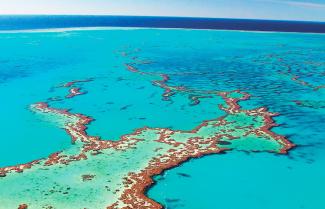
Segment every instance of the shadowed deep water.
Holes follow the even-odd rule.
[[[70,146],[70,139],[66,133],[32,113],[29,109],[29,105],[58,95],[64,97],[68,89],[56,88],[61,84],[74,80],[96,78],[96,82],[81,83],[81,88],[89,93],[72,99],[51,102],[52,106],[58,108],[69,108],[73,112],[88,115],[96,119],[88,128],[88,134],[101,136],[108,140],[117,140],[122,135],[144,126],[157,127],[170,127],[189,131],[203,120],[216,118],[224,114],[217,106],[220,101],[214,98],[204,98],[198,106],[190,106],[187,93],[179,93],[172,97],[172,101],[162,101],[161,96],[163,90],[153,85],[147,80],[126,70],[124,64],[132,62],[136,59],[150,62],[136,66],[143,71],[168,74],[170,78],[168,83],[173,86],[184,86],[191,89],[225,91],[240,89],[251,94],[253,98],[240,104],[246,109],[266,106],[271,111],[281,113],[275,119],[279,126],[272,131],[286,136],[298,146],[286,156],[264,153],[252,153],[234,152],[221,155],[212,155],[190,161],[155,178],[157,182],[148,192],[148,196],[170,208],[188,208],[193,209],[212,208],[235,209],[271,209],[275,208],[292,209],[302,208],[309,209],[325,209],[325,157],[324,153],[325,101],[325,89],[316,87],[325,85],[325,35],[319,34],[239,32],[230,31],[143,29],[123,30],[102,30],[0,33],[0,104],[1,126],[0,167],[29,162]],[[300,101],[302,105],[297,105],[296,101]]]

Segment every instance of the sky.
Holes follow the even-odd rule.
[[[325,22],[325,0],[0,0],[0,15],[17,14],[63,14],[67,15],[71,14],[76,15],[128,15],[151,16],[179,16],[202,17],[231,18],[260,19],[290,20],[320,21]]]

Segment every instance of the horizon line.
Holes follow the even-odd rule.
[[[83,16],[88,17],[86,16],[101,17],[147,17],[168,18],[181,18],[202,19],[216,19],[237,20],[246,20],[265,21],[269,21],[290,22],[298,22],[325,23],[325,21],[317,20],[300,20],[280,19],[273,19],[263,18],[259,19],[251,18],[240,18],[236,17],[232,18],[228,17],[217,17],[197,16],[165,16],[157,15],[159,16],[145,15],[120,15],[100,14],[0,14],[0,17],[7,16]]]

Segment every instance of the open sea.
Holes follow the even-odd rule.
[[[286,137],[297,146],[285,155],[265,152],[251,152],[236,150],[222,154],[209,155],[183,163],[154,177],[155,184],[147,190],[146,195],[169,209],[325,209],[325,22],[302,22],[192,18],[69,16],[0,16],[0,133],[0,168],[25,163],[48,156],[58,151],[67,149],[72,146],[70,136],[54,123],[30,110],[30,105],[39,102],[47,102],[52,107],[86,115],[96,119],[87,126],[87,134],[115,141],[124,135],[144,126],[185,130],[191,130],[203,121],[220,117],[226,114],[217,107],[223,102],[221,97],[210,97],[201,92],[241,90],[250,94],[251,99],[239,103],[244,110],[267,106],[269,111],[279,113],[274,119],[279,126],[272,128],[273,132]],[[168,99],[161,98],[164,90],[140,74],[128,71],[124,65],[131,63],[146,74],[164,74],[169,76],[168,86],[180,86],[192,91],[177,92]],[[80,82],[78,86],[84,94],[65,100],[68,88],[61,88],[63,84],[73,81],[88,80],[92,82]],[[198,105],[190,102],[193,91],[197,97],[203,96]],[[10,209],[1,205],[2,197],[0,193],[0,209]],[[0,176],[0,189],[3,182]]]

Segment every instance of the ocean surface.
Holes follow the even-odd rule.
[[[131,16],[77,16],[72,16],[58,15],[54,16],[38,15],[9,15],[7,16],[0,16],[0,30],[19,30],[38,29],[61,28],[96,27],[142,27],[165,28],[180,28],[203,29],[243,30],[256,31],[271,31],[296,32],[325,33],[325,22],[296,21],[272,20],[237,19],[215,18],[202,18],[180,17],[165,17]]]
[[[245,109],[267,107],[269,111],[279,113],[274,119],[279,126],[271,129],[275,133],[285,136],[297,146],[286,155],[279,155],[274,153],[233,151],[225,154],[210,155],[191,160],[154,177],[156,182],[145,194],[169,209],[187,208],[192,209],[218,208],[229,209],[325,209],[325,203],[325,130],[325,34],[324,23],[239,20],[221,20],[201,19],[189,20],[185,18],[144,18],[145,22],[139,22],[142,17],[137,18],[131,17],[104,19],[93,17],[40,17],[0,16],[0,114],[2,119],[0,123],[0,168],[29,162],[71,147],[71,138],[54,123],[30,110],[30,104],[47,101],[53,107],[90,116],[95,119],[87,128],[88,135],[99,136],[107,140],[117,140],[122,136],[144,126],[188,130],[192,129],[204,120],[213,119],[224,115],[223,111],[217,108],[223,98],[202,97],[197,105],[190,102],[191,93],[177,92],[167,100],[162,98],[163,90],[141,75],[128,71],[124,65],[132,63],[143,72],[150,74],[167,74],[169,86],[181,86],[196,92],[225,91],[241,90],[250,94],[252,98],[239,104]],[[73,29],[57,30],[51,28],[91,27],[95,26],[164,27],[252,30],[310,32],[314,33],[250,32],[245,31],[130,28],[88,28],[84,30]],[[92,82],[82,82],[77,85],[85,94],[64,100],[69,91],[61,86],[72,81],[88,79]],[[203,96],[198,92],[193,96]],[[41,31],[31,29],[48,29]]]

